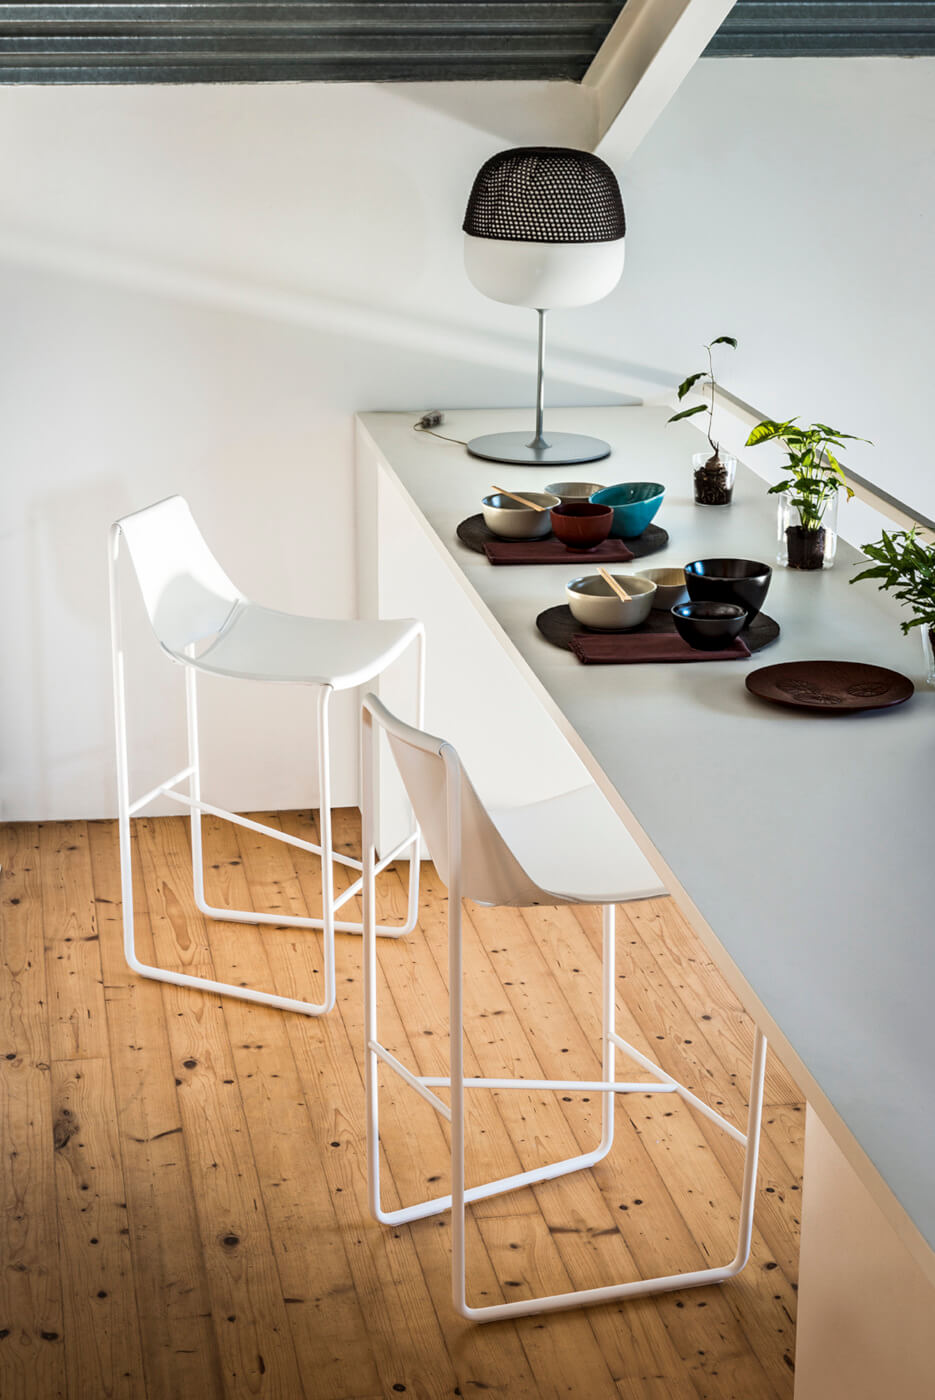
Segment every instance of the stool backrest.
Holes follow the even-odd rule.
[[[112,530],[124,538],[141,590],[146,610],[158,640],[170,652],[180,656],[187,647],[218,634],[237,603],[245,600],[211,554],[184,498],[176,495],[117,520]]]
[[[399,720],[372,693],[364,698],[365,733],[368,714],[384,731],[417,820],[443,882],[451,889],[454,876],[461,895],[482,904],[527,907],[534,904],[554,902],[527,874],[494,823],[465,770],[455,749],[447,743]],[[452,849],[452,831],[457,832],[458,849]]]

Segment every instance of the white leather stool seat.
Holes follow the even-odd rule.
[[[507,809],[491,809],[489,815],[528,876],[558,902],[579,902],[589,904],[609,904],[664,895],[664,887],[599,789],[591,783],[583,787],[538,802]]]
[[[379,674],[401,654],[418,633],[419,624],[412,620],[339,620],[314,618],[275,610],[243,600],[235,605],[216,638],[192,660],[175,652],[177,659],[195,665],[199,670],[234,678],[293,683],[328,684],[338,691],[360,685]]]

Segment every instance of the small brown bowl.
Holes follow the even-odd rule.
[[[552,533],[569,548],[580,551],[587,551],[595,548],[609,536],[613,521],[613,511],[611,507],[585,502],[571,502],[553,507],[551,511]]]

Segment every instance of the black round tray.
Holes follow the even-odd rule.
[[[547,641],[565,650],[571,650],[571,637],[577,634],[607,635],[585,626],[574,618],[568,605],[558,605],[543,611],[536,619],[537,628]],[[775,620],[761,612],[757,616],[752,625],[745,627],[739,635],[752,653],[759,651],[776,641],[780,634],[780,626]],[[638,627],[628,630],[627,635],[673,633],[677,630],[670,612],[660,609],[652,611],[646,621]]]
[[[473,552],[484,553],[484,545],[492,541],[501,541],[501,537],[489,530],[481,512],[462,521],[457,528],[457,537]],[[640,536],[620,540],[631,552],[635,558],[642,558],[658,552],[667,546],[669,539],[668,532],[661,527],[651,523]],[[586,563],[589,552],[568,549],[568,563],[579,559]],[[550,539],[551,534],[539,538]],[[523,541],[511,541],[511,543],[523,543]],[[531,544],[539,541],[527,541]]]

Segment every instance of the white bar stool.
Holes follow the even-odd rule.
[[[207,547],[185,499],[176,495],[116,521],[109,533],[109,570],[124,946],[128,965],[142,976],[316,1016],[328,1012],[335,1003],[334,932],[362,933],[362,924],[335,919],[336,912],[362,888],[360,878],[335,899],[333,861],[361,870],[361,862],[333,850],[331,819],[329,707],[332,692],[364,685],[388,667],[414,641],[417,645],[419,717],[424,703],[424,627],[417,620],[347,621],[312,618],[272,610],[249,601],[231,582]],[[207,916],[228,921],[323,930],[324,1000],[308,1002],[151,966],[140,961],[135,951],[130,819],[161,795],[190,809],[194,891],[197,907]],[[320,781],[320,847],[202,801],[198,738],[196,679],[198,671],[234,679],[310,685],[317,688],[317,741]],[[118,569],[121,540],[126,544],[155,636],[170,658],[185,668],[188,745],[188,765],[132,802],[129,791],[125,672]],[[215,907],[205,899],[201,817],[203,811],[322,857],[323,916],[312,918]],[[418,914],[419,834],[416,828],[380,861],[380,869],[410,849],[410,872],[407,917],[403,926],[378,926],[378,934],[399,938],[413,929]],[[186,781],[188,793],[176,791]]]
[[[665,892],[595,786],[503,813],[487,812],[452,746],[400,721],[372,694],[363,701],[362,730],[364,982],[367,1124],[370,1209],[387,1226],[410,1222],[453,1210],[452,1288],[455,1307],[466,1319],[483,1322],[722,1282],[741,1272],[750,1253],[766,1052],[766,1038],[756,1030],[746,1130],[745,1134],[615,1033],[615,962],[614,905]],[[615,1093],[675,1093],[746,1148],[735,1256],[723,1266],[481,1307],[469,1306],[466,1295],[465,1204],[592,1166],[608,1154],[613,1141]],[[463,1056],[462,897],[490,906],[521,907],[583,903],[603,905],[602,1078],[596,1081],[465,1078]],[[374,725],[383,729],[438,872],[448,889],[450,1036],[450,1076],[422,1076],[411,1072],[378,1039],[375,905],[374,794]],[[572,1158],[465,1189],[464,1092],[477,1089],[588,1090],[602,1094],[602,1136],[597,1148]],[[380,1185],[378,1068],[382,1060],[451,1123],[452,1194],[389,1211],[382,1209]],[[615,1053],[618,1049],[656,1077],[651,1082],[628,1082],[615,1077]],[[434,1091],[441,1086],[451,1088],[450,1108]]]

